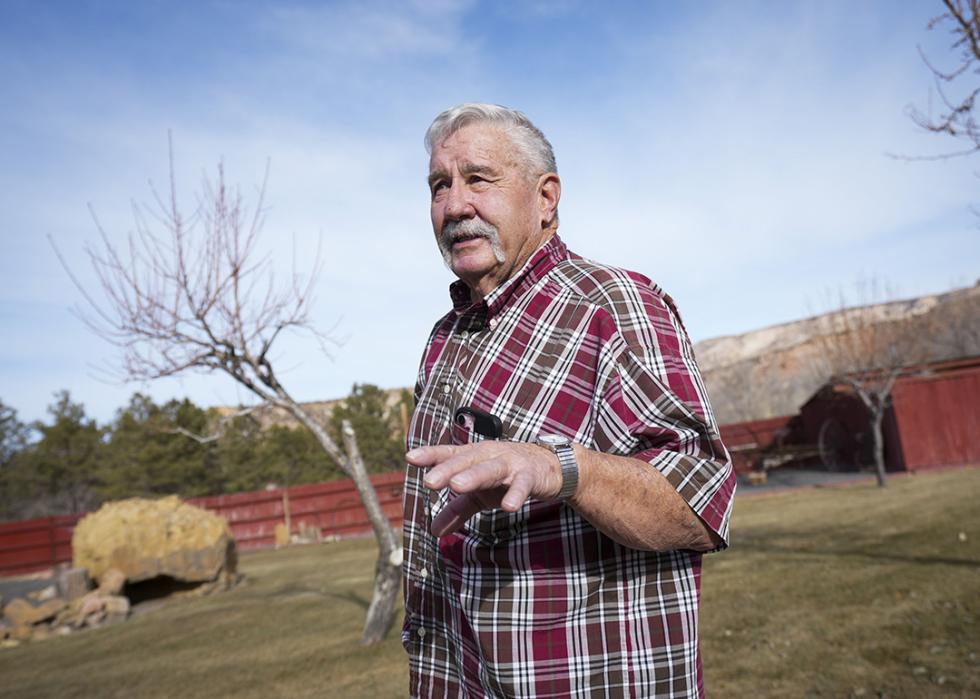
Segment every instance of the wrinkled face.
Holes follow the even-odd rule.
[[[448,267],[478,295],[484,296],[513,275],[551,233],[542,227],[542,205],[547,206],[547,197],[541,197],[541,178],[531,176],[523,164],[518,150],[503,131],[488,125],[474,124],[463,128],[434,147],[430,159],[431,218],[436,239]]]

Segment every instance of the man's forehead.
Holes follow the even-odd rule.
[[[462,171],[479,170],[516,164],[518,160],[514,143],[508,134],[499,128],[490,125],[475,124],[465,126],[434,145],[430,157],[430,173],[444,170],[451,164]]]
[[[450,174],[450,169],[457,170],[462,174],[483,173],[499,173],[507,163],[502,163],[497,159],[487,158],[489,159],[476,159],[460,158],[447,165],[447,164],[430,160],[430,178],[434,176],[442,176]]]

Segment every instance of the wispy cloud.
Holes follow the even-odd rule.
[[[799,316],[814,293],[864,273],[901,279],[908,292],[933,290],[972,273],[980,251],[969,204],[976,186],[970,161],[909,163],[888,159],[887,152],[925,153],[943,147],[915,130],[903,112],[905,105],[928,96],[929,80],[915,48],[919,42],[940,53],[946,46],[923,28],[933,11],[928,3],[805,4],[598,5],[576,2],[488,3],[450,2],[202,3],[190,9],[153,5],[7,5],[0,9],[0,100],[17,108],[0,110],[0,243],[0,318],[13,341],[0,348],[0,397],[35,418],[57,388],[70,387],[102,417],[121,404],[132,387],[106,388],[87,379],[86,368],[112,353],[65,312],[75,294],[43,238],[50,232],[73,261],[83,265],[82,243],[96,234],[85,207],[91,201],[111,235],[122,237],[131,226],[129,199],[148,199],[147,179],[166,183],[166,132],[173,130],[183,200],[220,158],[248,194],[271,159],[265,246],[287,272],[294,240],[301,258],[322,239],[326,262],[316,312],[324,328],[339,320],[347,342],[331,364],[300,338],[286,338],[281,355],[301,399],[343,395],[356,380],[391,386],[412,383],[421,344],[433,320],[445,309],[448,277],[436,253],[428,221],[422,132],[436,112],[456,102],[477,99],[512,104],[536,119],[555,144],[564,183],[562,234],[583,254],[638,269],[654,277],[678,298],[692,333],[699,338]],[[148,386],[160,396],[186,392],[201,402],[236,402],[237,390],[212,376]]]

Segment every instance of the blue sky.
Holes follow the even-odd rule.
[[[980,274],[980,233],[969,207],[977,196],[976,159],[905,162],[887,154],[925,155],[952,149],[954,144],[916,129],[904,112],[909,103],[928,106],[932,82],[916,47],[949,65],[948,35],[925,28],[940,2],[507,2],[24,2],[5,0],[0,9],[0,398],[27,419],[41,418],[55,391],[65,388],[102,422],[139,389],[159,399],[186,395],[202,405],[246,403],[250,397],[222,376],[196,374],[144,384],[107,383],[97,370],[116,355],[69,312],[79,299],[45,238],[50,235],[87,283],[83,245],[98,235],[87,208],[91,203],[112,239],[122,240],[132,227],[131,202],[150,200],[148,181],[166,183],[168,129],[173,131],[180,193],[189,201],[203,174],[223,159],[228,177],[250,195],[270,162],[264,247],[286,269],[295,243],[301,260],[322,240],[326,255],[313,318],[346,340],[330,360],[306,337],[284,337],[277,359],[286,384],[300,400],[340,397],[357,381],[389,387],[411,385],[426,332],[447,307],[450,277],[436,252],[428,219],[423,132],[437,112],[460,101],[491,101],[524,110],[554,143],[563,184],[561,236],[581,255],[642,271],[675,296],[693,340],[738,333],[810,314],[831,291],[872,276],[887,282],[905,296],[972,284]]]

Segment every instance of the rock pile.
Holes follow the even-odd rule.
[[[174,496],[158,500],[134,499],[110,503],[79,521],[72,542],[75,568],[61,570],[51,584],[22,597],[0,601],[0,647],[15,646],[26,640],[39,640],[81,629],[115,624],[126,619],[132,610],[130,600],[124,593],[129,585],[160,579],[195,585],[194,591],[200,594],[228,587],[237,580],[237,559],[235,541],[226,520],[205,510],[184,503]]]
[[[25,640],[43,640],[54,635],[64,635],[81,628],[102,626],[125,620],[130,610],[129,600],[121,594],[125,580],[117,570],[111,584],[89,591],[89,578],[85,569],[68,569],[60,572],[55,583],[22,597],[14,598],[2,606],[3,613],[0,619],[0,647],[14,646]],[[79,580],[84,581],[84,588],[79,585]]]

